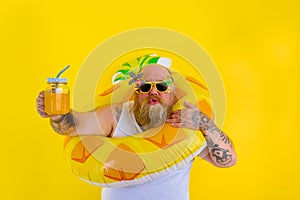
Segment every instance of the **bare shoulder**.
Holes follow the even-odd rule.
[[[110,107],[112,107],[113,115],[114,115],[114,119],[116,123],[119,121],[120,116],[122,112],[123,104],[114,104]]]

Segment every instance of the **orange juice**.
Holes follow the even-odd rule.
[[[49,115],[65,114],[69,112],[70,110],[70,96],[69,89],[67,86],[67,80],[64,78],[48,78],[47,80],[48,86],[44,92],[44,100],[45,112]]]
[[[49,115],[61,114],[65,114],[69,112],[70,110],[69,98],[69,94],[59,94],[46,92],[45,95],[45,112]]]

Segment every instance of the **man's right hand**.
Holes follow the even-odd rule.
[[[37,111],[41,117],[46,118],[48,118],[49,117],[45,111],[44,104],[44,91],[41,91],[36,99],[36,107]]]
[[[36,107],[37,111],[41,117],[46,118],[51,118],[52,120],[56,120],[61,118],[62,115],[53,115],[49,116],[45,111],[44,100],[44,91],[41,91],[36,99]]]

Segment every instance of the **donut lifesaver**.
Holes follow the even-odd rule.
[[[133,136],[118,138],[111,138],[100,136],[90,136],[66,137],[64,147],[64,153],[67,163],[75,174],[83,180],[93,184],[105,187],[121,187],[143,183],[182,167],[194,159],[206,146],[206,142],[201,132],[184,128],[178,129],[166,124],[163,127],[152,129]],[[197,103],[202,112],[211,118],[213,117],[209,92],[205,84],[195,77],[189,76],[183,76],[178,73],[174,73],[177,101],[173,109],[181,108],[184,101]],[[102,106],[111,102],[116,99],[120,102],[128,101],[131,97],[132,88],[123,82],[119,82],[117,86],[111,87],[107,87],[98,97],[102,98],[97,106]],[[122,92],[122,97],[115,98],[112,94]]]

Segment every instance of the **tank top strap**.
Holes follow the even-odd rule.
[[[112,136],[113,137],[122,137],[129,136],[143,132],[142,128],[138,125],[134,116],[134,113],[130,110],[133,105],[134,102],[132,101],[128,101],[130,102],[125,102],[123,105],[121,114],[115,131]]]

